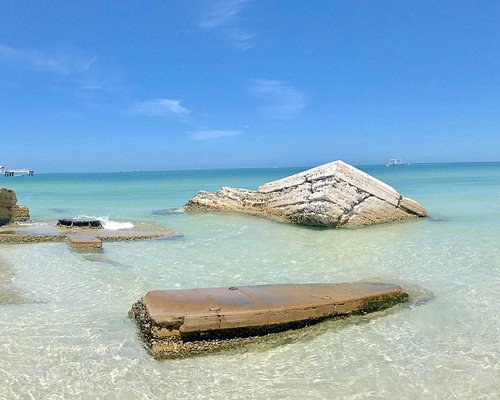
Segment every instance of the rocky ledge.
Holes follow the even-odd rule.
[[[171,230],[152,223],[147,223],[135,222],[139,226],[128,229],[118,230],[87,228],[62,228],[54,224],[26,226],[15,224],[11,224],[0,227],[0,244],[16,244],[31,243],[60,242],[68,240],[69,236],[77,235],[87,240],[98,239],[103,242],[114,241],[135,241],[151,239],[172,239],[182,237],[182,233]]]
[[[209,211],[239,212],[268,218],[283,222],[314,226],[333,227],[356,227],[427,216],[426,210],[417,202],[400,194],[392,187],[354,167],[341,161],[335,161],[264,185],[255,190],[249,190],[224,187],[214,193],[201,191],[184,205],[183,210],[188,212]]]
[[[4,225],[13,222],[21,221],[25,221],[30,219],[29,210],[26,206],[17,205],[17,200],[15,192],[13,190],[5,188],[0,188],[0,225]]]

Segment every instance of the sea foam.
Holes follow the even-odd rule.
[[[112,230],[129,229],[133,228],[134,226],[135,225],[131,222],[125,222],[115,221],[110,219],[109,216],[88,216],[83,215],[76,217],[79,218],[83,218],[96,219],[100,221],[104,229]]]

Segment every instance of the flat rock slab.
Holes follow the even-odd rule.
[[[191,352],[200,348],[210,350],[212,341],[218,349],[221,341],[262,335],[306,326],[332,317],[366,313],[386,308],[406,300],[408,296],[398,285],[375,283],[345,283],[341,284],[291,284],[179,290],[159,290],[150,292],[140,301],[132,307],[131,314],[138,321],[142,334],[155,357],[169,357]]]
[[[134,228],[119,230],[99,229],[79,227],[59,227],[54,224],[26,225],[11,224],[0,227],[0,243],[12,244],[54,242],[58,242],[67,241],[67,237],[73,235],[80,235],[88,237],[94,237],[104,241],[133,241],[153,239],[172,239],[182,237],[182,233],[163,228],[162,226],[151,223],[136,222]]]
[[[84,235],[79,235],[75,234],[73,235],[68,235],[67,239],[69,245],[73,250],[80,251],[102,251],[102,241],[94,236]]]

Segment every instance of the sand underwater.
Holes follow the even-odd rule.
[[[36,224],[51,223],[61,216],[103,216],[122,222],[150,221],[185,234],[178,239],[106,243],[104,254],[82,254],[73,252],[63,243],[0,245],[0,399],[60,398],[83,399],[154,399],[158,398],[263,399],[273,398],[338,399],[391,398],[426,399],[498,399],[500,391],[500,315],[498,296],[500,274],[500,163],[476,163],[472,164],[418,164],[400,168],[360,167],[426,206],[432,218],[351,230],[332,230],[304,228],[241,215],[213,214],[190,215],[173,212],[200,189],[214,190],[223,185],[248,188],[298,172],[304,168],[88,174],[37,174],[33,177],[0,178],[0,186],[15,188],[20,203],[28,205]],[[145,351],[133,321],[126,315],[132,304],[149,290],[160,289],[280,283],[335,282],[377,279],[409,286],[415,295],[411,302],[376,315],[356,317],[352,320],[328,321],[312,327],[259,340],[244,347],[202,357],[157,361]]]

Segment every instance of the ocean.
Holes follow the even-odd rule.
[[[349,230],[313,229],[242,215],[220,214],[185,214],[173,212],[199,190],[213,191],[222,186],[249,188],[295,173],[305,168],[252,169],[82,174],[37,174],[33,177],[0,178],[0,185],[16,190],[19,203],[29,206],[34,223],[50,223],[59,218],[83,215],[105,217],[114,222],[152,221],[185,234],[182,238],[104,244],[104,254],[83,254],[72,252],[65,243],[18,245],[0,245],[0,290],[10,294],[0,297],[0,399],[374,399],[498,399],[500,395],[500,163],[416,164],[402,167],[360,166],[362,170],[380,179],[427,207],[431,218]],[[134,322],[126,315],[132,304],[149,290],[160,289],[282,283],[339,282],[373,280],[399,283],[411,289],[414,298],[409,303],[379,314],[327,322],[290,333],[274,335],[236,350],[177,360],[156,361],[145,351]]]

